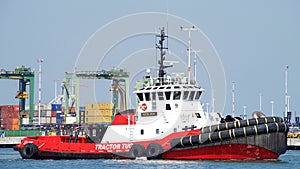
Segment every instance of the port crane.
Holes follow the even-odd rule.
[[[117,109],[119,101],[119,94],[120,94],[122,101],[122,106],[120,110],[126,110],[128,106],[129,96],[129,73],[124,71],[125,70],[121,69],[114,68],[108,71],[104,70],[98,71],[83,71],[67,72],[65,73],[65,77],[63,82],[64,88],[64,97],[65,119],[69,111],[70,88],[70,83],[72,79],[75,84],[75,95],[76,109],[75,107],[76,113],[76,122],[79,122],[79,87],[80,79],[93,79],[108,80],[112,80],[112,85],[110,88],[111,93],[112,91],[113,98],[112,96],[113,110],[113,114],[112,118],[117,113]]]
[[[21,66],[14,69],[16,70],[13,71],[7,71],[3,69],[1,69],[0,74],[0,79],[6,79],[19,80],[19,91],[17,91],[16,97],[14,98],[19,99],[19,103],[20,109],[19,108],[20,116],[20,125],[22,125],[22,119],[24,115],[25,117],[25,109],[26,99],[30,98],[29,99],[29,123],[33,125],[34,105],[34,70],[33,72],[30,68],[23,66]],[[26,90],[26,86],[29,86],[29,97]]]

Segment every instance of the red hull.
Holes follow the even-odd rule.
[[[279,156],[279,154],[274,153],[264,148],[259,147],[257,146],[242,144],[229,144],[225,145],[220,145],[197,148],[173,151],[164,153],[162,156],[163,159],[184,160],[246,160],[267,159],[277,159]]]

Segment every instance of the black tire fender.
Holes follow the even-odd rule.
[[[163,153],[163,149],[161,145],[157,143],[150,143],[147,147],[146,152],[146,156],[149,158],[156,158]]]
[[[31,159],[36,157],[38,153],[38,148],[35,144],[31,143],[29,143],[25,145],[21,150],[21,156],[25,159]]]
[[[145,149],[143,145],[138,144],[134,144],[130,149],[129,154],[130,158],[142,157],[145,156]]]

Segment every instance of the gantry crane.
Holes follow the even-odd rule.
[[[65,72],[64,85],[65,92],[64,96],[65,118],[69,111],[70,87],[70,83],[71,79],[73,79],[75,84],[75,91],[76,113],[76,122],[79,122],[79,87],[80,79],[99,79],[112,80],[112,85],[110,89],[112,92],[113,98],[112,96],[113,108],[113,114],[112,118],[117,113],[117,109],[119,101],[119,93],[120,93],[122,100],[123,106],[122,104],[121,110],[126,110],[128,106],[129,96],[129,73],[124,71],[123,69],[117,69],[115,68],[109,71],[101,70],[103,71],[77,71],[73,73],[69,72]]]
[[[28,68],[24,66],[20,66],[22,67],[18,67],[13,71],[7,71],[3,69],[1,69],[0,75],[0,79],[8,79],[19,80],[19,91],[17,91],[15,98],[19,99],[19,103],[20,107],[19,111],[20,113],[20,125],[22,125],[22,119],[25,112],[25,109],[26,99],[28,99],[28,95],[26,90],[26,86],[29,85],[29,120],[30,124],[33,124],[34,106],[34,71],[31,70],[31,68]]]

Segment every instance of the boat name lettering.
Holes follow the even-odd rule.
[[[95,146],[95,150],[119,150],[130,149],[132,145],[132,143],[117,143],[113,144],[96,144]]]
[[[144,117],[153,116],[157,116],[157,112],[144,112],[146,113],[141,113],[141,116]]]

